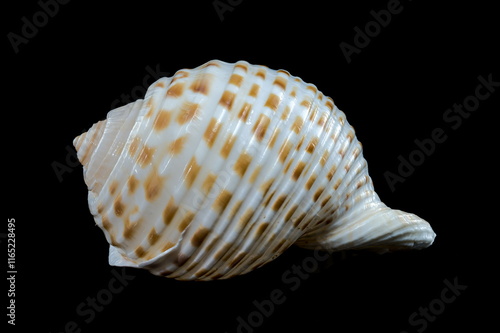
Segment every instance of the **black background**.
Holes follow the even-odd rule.
[[[108,3],[75,0],[59,6],[58,13],[15,53],[7,36],[4,40],[4,131],[5,219],[16,218],[16,329],[29,327],[41,332],[63,332],[67,323],[73,320],[82,332],[237,332],[238,316],[245,318],[256,309],[252,301],[266,300],[274,289],[282,290],[286,299],[254,332],[416,332],[421,327],[426,332],[452,332],[469,327],[481,332],[498,325],[498,275],[495,271],[498,237],[498,204],[497,124],[500,87],[454,130],[442,119],[445,111],[474,93],[480,75],[500,82],[498,22],[493,5],[471,2],[401,1],[402,10],[348,63],[339,46],[342,41],[354,45],[355,27],[364,28],[373,18],[369,11],[386,9],[388,1],[349,2],[289,1],[238,1],[220,18],[211,1]],[[75,309],[107,287],[115,269],[107,264],[108,245],[88,210],[81,166],[73,166],[74,161],[67,149],[77,136],[106,115],[114,101],[141,85],[148,65],[172,76],[178,69],[195,67],[215,58],[229,62],[243,60],[285,70],[316,85],[324,94],[331,96],[355,128],[379,196],[389,206],[418,214],[430,222],[438,237],[427,250],[380,255],[348,252],[331,256],[293,292],[281,276],[313,253],[294,247],[269,265],[244,276],[215,282],[184,282],[157,277],[145,271],[127,269],[126,274],[136,277],[88,323]],[[392,192],[383,174],[387,171],[397,173],[399,155],[406,157],[417,148],[413,140],[430,138],[434,128],[443,128],[447,138]],[[468,287],[427,326],[409,324],[409,316],[440,297],[446,281],[456,281]],[[21,35],[24,15],[30,21],[41,8],[36,1],[22,1],[18,7],[4,6],[4,36],[11,32]],[[71,166],[60,182],[53,168],[54,162]],[[2,251],[6,262],[6,241],[2,238]],[[1,308],[8,306],[6,295]]]

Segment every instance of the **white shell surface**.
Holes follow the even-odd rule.
[[[272,260],[293,244],[308,248],[340,249],[373,247],[392,249],[409,247],[422,248],[431,244],[435,236],[428,223],[414,215],[390,209],[381,203],[373,188],[361,147],[343,112],[338,109],[331,98],[325,96],[314,86],[282,70],[277,71],[242,61],[232,64],[214,60],[194,69],[179,70],[172,78],[162,78],[150,86],[144,99],[110,111],[105,119],[74,140],[89,191],[89,206],[97,224],[102,228],[110,245],[110,264],[145,268],[156,274],[184,280],[207,280],[225,278],[246,273]]]

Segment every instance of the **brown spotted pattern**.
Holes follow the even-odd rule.
[[[283,70],[275,71],[263,66],[255,66],[243,61],[232,64],[214,60],[196,68],[178,71],[173,77],[158,80],[144,101],[136,101],[107,117],[116,117],[123,125],[108,128],[108,121],[102,121],[74,140],[90,192],[89,203],[112,248],[109,260],[119,265],[125,261],[130,265],[143,265],[153,273],[182,280],[208,280],[226,278],[246,273],[274,259],[294,243],[309,248],[336,240],[332,248],[348,239],[349,221],[344,221],[345,211],[356,212],[368,204],[376,206],[378,202],[362,154],[362,149],[343,113],[336,108],[332,99],[324,95],[313,85],[307,84]],[[98,145],[105,136],[107,146]]]

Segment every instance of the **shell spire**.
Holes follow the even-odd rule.
[[[423,248],[432,244],[435,235],[428,223],[415,215],[387,208],[375,193],[361,146],[343,112],[314,86],[283,70],[274,70],[242,61],[232,64],[214,60],[196,68],[180,70],[172,77],[161,78],[150,86],[144,98],[109,112],[105,120],[100,121],[74,140],[79,159],[83,165],[85,182],[89,190],[89,207],[97,225],[102,229],[110,246],[109,261],[112,265],[144,268],[157,275],[183,280],[204,280],[223,279],[249,272],[273,260],[293,244],[306,248],[322,248],[326,250],[373,248],[384,251],[405,248]]]

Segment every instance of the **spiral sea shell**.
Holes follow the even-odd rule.
[[[73,141],[83,166],[90,210],[110,244],[109,261],[111,265],[145,268],[154,274],[185,280],[203,280],[222,279],[246,273],[274,259],[293,244],[303,247],[335,250],[359,248],[397,249],[402,248],[423,248],[432,244],[435,235],[428,223],[417,216],[388,208],[378,199],[367,171],[367,164],[362,155],[362,148],[343,112],[314,86],[282,70],[277,71],[240,61],[234,64],[214,60],[194,69],[179,70],[172,78],[161,78],[150,86],[145,98],[108,112],[106,120],[100,121]]]

